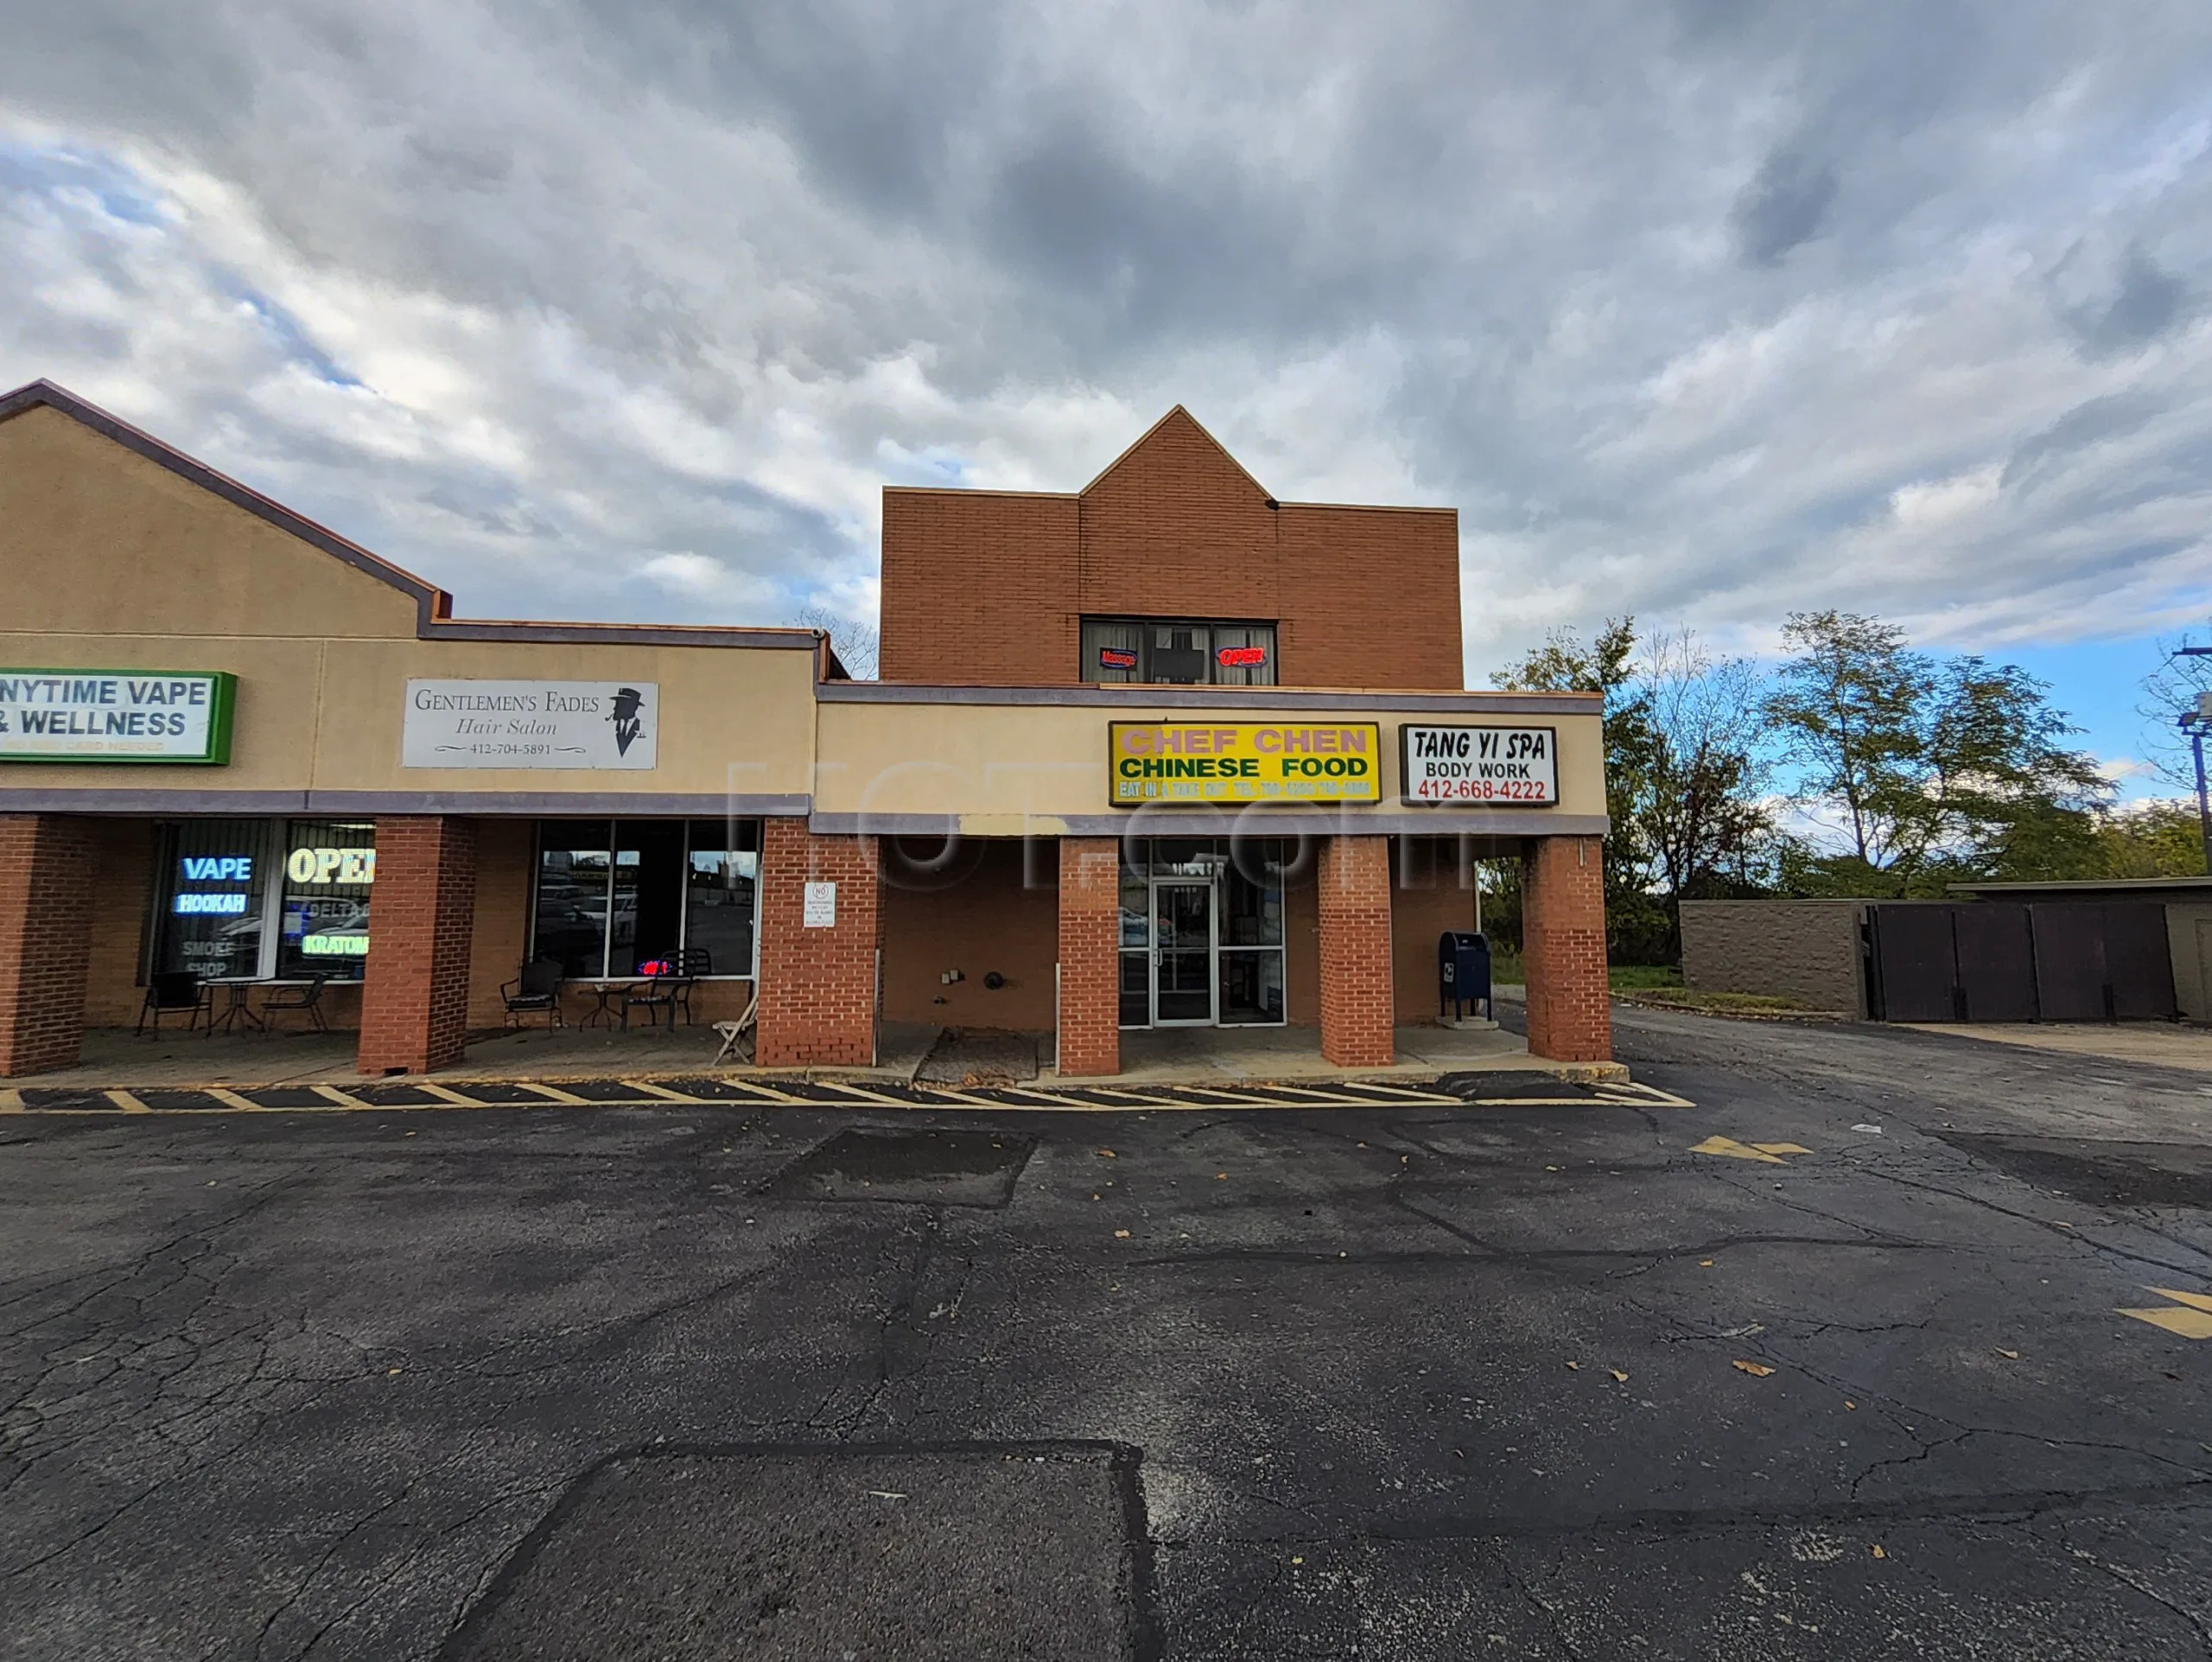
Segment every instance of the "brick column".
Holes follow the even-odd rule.
[[[875,1059],[880,920],[878,850],[874,837],[814,836],[802,819],[783,816],[764,821],[760,890],[760,954],[756,1058],[763,1067],[871,1066]],[[836,884],[835,925],[807,928],[804,921],[805,885],[811,881]]]
[[[1383,837],[1335,836],[1321,842],[1317,871],[1321,1042],[1324,1059],[1341,1067],[1388,1067],[1394,1060],[1391,897],[1387,840]]]
[[[92,909],[94,844],[89,827],[77,819],[49,814],[0,814],[0,1078],[72,1067],[80,1057]]]
[[[474,825],[470,819],[435,816],[385,816],[376,821],[376,873],[370,900],[368,956],[365,965],[356,1069],[364,1075],[428,1072],[461,1061],[465,1049],[476,875]]]
[[[1119,1073],[1120,852],[1117,838],[1060,838],[1058,939],[1058,1071],[1065,1077],[1109,1076]]]
[[[1611,1057],[1601,838],[1554,836],[1531,840],[1522,864],[1522,919],[1529,1048],[1532,1054],[1561,1061],[1605,1061]]]

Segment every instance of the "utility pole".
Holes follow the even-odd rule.
[[[2207,876],[2212,877],[2212,798],[2209,798],[2203,742],[2208,730],[2212,730],[2212,691],[2199,693],[2196,710],[2178,718],[2177,725],[2190,737],[2200,818],[2200,831]],[[2212,657],[2212,646],[2190,646],[2185,645],[2177,649],[2173,656]]]

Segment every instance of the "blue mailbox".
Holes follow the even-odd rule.
[[[1439,939],[1440,1015],[1448,1005],[1452,1020],[1463,1019],[1467,1005],[1478,1005],[1481,1016],[1492,1019],[1491,952],[1486,936],[1479,932],[1444,932]]]

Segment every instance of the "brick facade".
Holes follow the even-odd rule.
[[[0,1077],[35,1073],[69,1067],[79,1060],[83,1032],[96,854],[95,838],[82,820],[51,814],[0,814]]]
[[[1319,1005],[1322,1054],[1325,1060],[1339,1067],[1384,1067],[1393,1062],[1394,1001],[1391,927],[1393,901],[1387,843],[1380,837],[1331,837],[1319,846],[1316,887],[1319,917]]]
[[[357,1067],[365,1075],[428,1072],[461,1061],[466,1044],[477,869],[475,824],[467,818],[437,816],[384,816],[376,824],[377,869],[369,909],[370,951],[365,965]]]
[[[1050,686],[1079,682],[1079,621],[1084,614],[1180,616],[1278,622],[1279,682],[1315,687],[1459,690],[1464,684],[1459,626],[1457,518],[1452,510],[1375,508],[1277,503],[1179,406],[1077,495],[893,488],[884,492],[880,671],[883,680]]]
[[[1561,1061],[1608,1060],[1611,1055],[1600,838],[1553,836],[1530,840],[1522,864],[1522,921],[1529,1048],[1532,1054]]]
[[[771,818],[764,821],[760,890],[760,1002],[757,1017],[757,1059],[764,1067],[867,1066],[874,1061],[880,913],[877,848],[874,838],[814,835],[796,818]],[[804,890],[809,881],[836,883],[836,924],[830,927],[804,927]]]
[[[883,851],[883,1015],[887,1021],[1006,1030],[1048,1031],[1054,1023],[1054,965],[1058,955],[1057,849],[1051,844],[1034,849],[1014,839],[973,839],[955,852],[948,870],[925,873],[899,859],[896,845],[886,839]],[[948,984],[941,977],[957,969],[963,978]],[[993,971],[1001,978],[997,989],[987,984]]]
[[[1114,1075],[1120,1071],[1119,1026],[1120,851],[1116,838],[1062,838],[1059,843],[1058,925],[1059,998],[1057,1066],[1065,1077]]]

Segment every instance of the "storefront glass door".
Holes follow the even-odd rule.
[[[1214,1021],[1214,885],[1210,882],[1155,881],[1153,885],[1153,1022],[1154,1025],[1211,1025]]]

